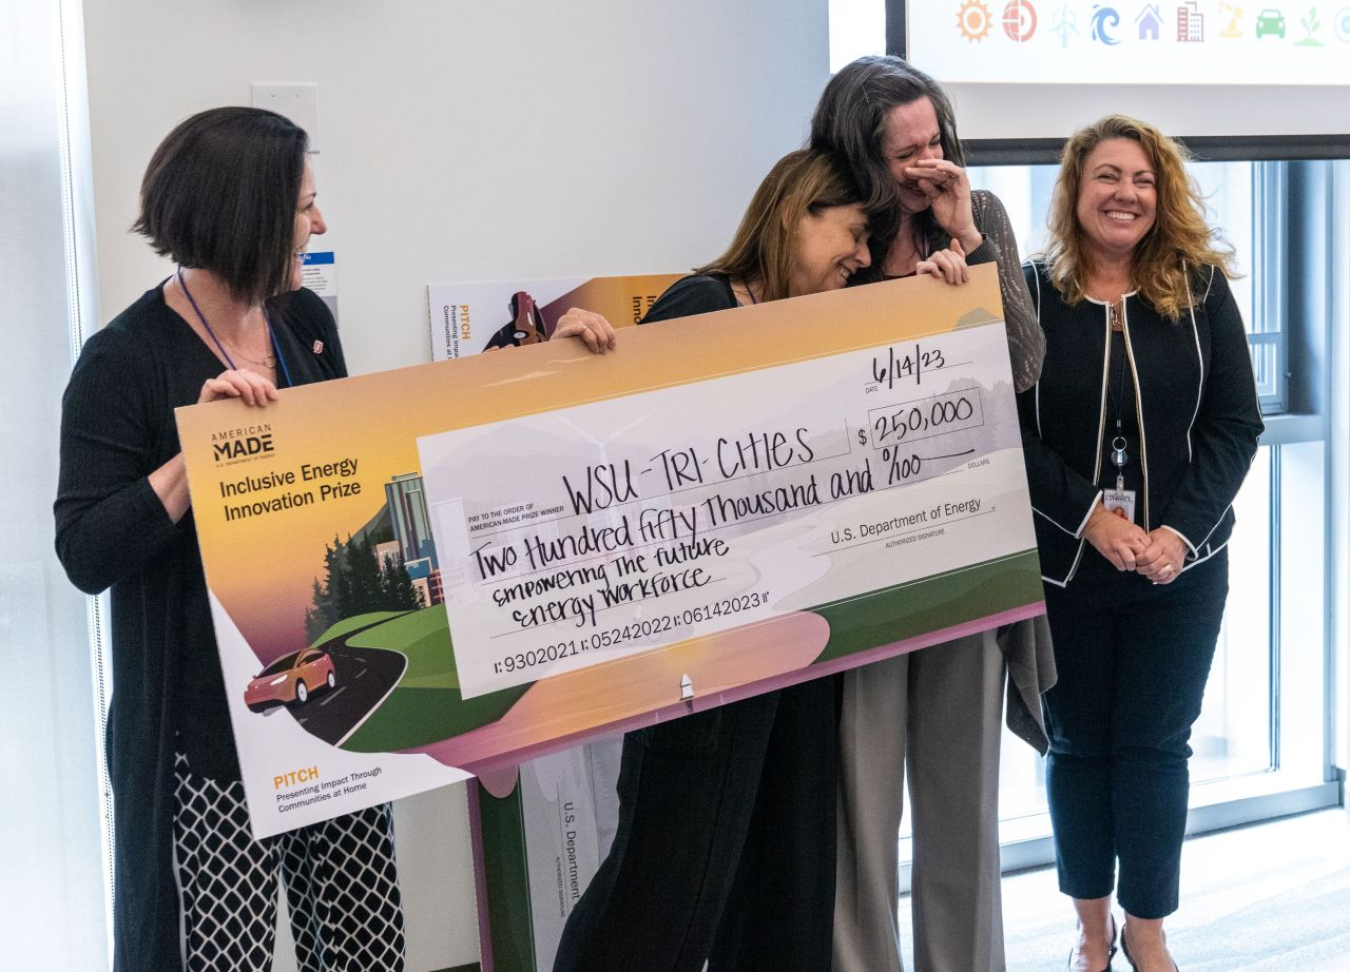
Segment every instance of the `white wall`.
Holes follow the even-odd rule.
[[[461,280],[682,270],[721,252],[758,181],[777,157],[800,144],[828,68],[827,0],[589,0],[567,3],[538,0],[218,0],[190,3],[143,0],[85,0],[101,305],[107,320],[172,270],[126,229],[134,219],[140,176],[158,140],[181,119],[208,106],[249,103],[251,82],[318,84],[320,154],[315,160],[323,210],[331,228],[322,248],[337,251],[342,338],[354,374],[430,360],[425,284]],[[468,840],[461,787],[399,807],[398,832],[410,921],[411,972],[477,960]]]
[[[156,143],[181,118],[212,105],[249,102],[249,82],[315,82],[318,86],[321,150],[315,164],[331,244],[338,256],[344,341],[353,371],[366,373],[429,359],[424,285],[433,281],[680,270],[720,253],[758,180],[777,157],[801,143],[815,98],[827,78],[827,0],[586,0],[582,2],[427,0],[229,0],[172,4],[150,0],[85,0],[103,310],[109,318],[170,270],[126,230],[134,218],[140,176]]]
[[[53,0],[0,0],[0,417],[0,448],[0,655],[4,668],[0,683],[0,834],[0,963],[2,968],[102,970],[107,966],[105,893],[94,697],[86,598],[68,582],[54,552],[52,502],[57,492],[60,403],[71,365],[70,320],[78,296],[67,287],[66,267],[80,259],[67,245],[63,209],[61,70],[63,32],[73,28]]]

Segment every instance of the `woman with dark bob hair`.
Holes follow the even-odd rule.
[[[914,856],[912,871],[915,963],[920,972],[1001,972],[1005,968],[1001,910],[997,805],[1002,713],[1006,680],[1008,725],[1020,736],[1044,752],[1040,695],[1055,677],[1043,618],[937,645],[844,674],[833,972],[899,972],[897,836],[902,816],[906,774],[913,808]],[[1035,384],[1045,347],[1021,272],[1016,240],[1001,202],[991,193],[971,190],[950,101],[938,82],[898,57],[869,55],[844,66],[826,86],[812,121],[811,145],[844,154],[863,192],[872,227],[872,268],[853,282],[909,276],[923,260],[940,260],[963,271],[966,264],[994,263],[998,266],[1013,379],[1018,391]]]
[[[567,921],[553,972],[686,972],[762,970],[813,972],[829,969],[833,907],[836,716],[834,680],[826,677],[627,733],[617,789],[621,810],[612,848]],[[668,288],[644,317],[643,325],[842,288],[851,276],[869,265],[867,220],[847,169],[827,155],[797,150],[778,161],[757,190],[726,253]],[[561,318],[554,337],[578,336],[595,351],[612,345],[613,331],[600,316],[574,309]]]
[[[56,519],[56,551],[73,584],[91,594],[111,588],[113,698],[106,735],[117,826],[115,846],[114,970],[124,972],[272,969],[278,879],[284,879],[300,969],[322,969],[403,970],[404,935],[387,805],[259,841],[252,839],[173,412],[176,407],[232,397],[262,410],[277,398],[277,388],[345,377],[347,372],[335,323],[319,297],[302,288],[301,257],[310,237],[325,232],[303,130],[277,114],[250,108],[218,108],[195,115],[174,128],[155,152],[144,177],[137,231],[180,266],[86,342],[64,396]]]
[[[1067,141],[1050,211],[1048,251],[1025,269],[1048,345],[1041,380],[1018,400],[1059,682],[1045,697],[1050,743],[1047,780],[1061,891],[1073,898],[1080,925],[1068,968],[1081,972],[1108,969],[1117,939],[1110,898],[1115,891],[1127,916],[1118,939],[1134,969],[1174,972],[1161,924],[1178,906],[1180,857],[1188,804],[1188,739],[1201,705],[1227,598],[1227,544],[1235,522],[1231,505],[1249,469],[1263,428],[1243,324],[1227,279],[1234,269],[1232,252],[1219,247],[1181,147],[1144,122],[1116,114],[1080,130]]]

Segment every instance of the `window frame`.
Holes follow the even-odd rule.
[[[1334,765],[1335,741],[1330,724],[1335,699],[1331,615],[1337,601],[1330,570],[1332,495],[1330,480],[1330,349],[1334,307],[1350,284],[1309,257],[1324,249],[1334,228],[1331,160],[1288,159],[1256,161],[1252,181],[1252,272],[1257,277],[1252,309],[1254,345],[1275,344],[1278,382],[1262,400],[1267,426],[1261,445],[1271,450],[1269,688],[1270,767],[1194,785],[1186,832],[1193,834],[1341,804],[1343,783]],[[1054,860],[1048,813],[1024,813],[1000,819],[1001,852],[1004,872],[1046,865]],[[1307,536],[1326,537],[1321,556],[1308,557]],[[902,845],[901,888],[909,887],[908,848]],[[1038,157],[1003,164],[1054,164],[1042,148]],[[1310,646],[1291,655],[1287,646]],[[1209,156],[1198,161],[1238,161]]]

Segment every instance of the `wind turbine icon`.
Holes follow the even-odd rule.
[[[1068,2],[1062,4],[1056,14],[1050,30],[1059,36],[1062,47],[1068,47],[1071,36],[1079,33],[1077,23],[1077,15],[1069,9]]]

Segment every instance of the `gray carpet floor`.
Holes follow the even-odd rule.
[[[1182,972],[1350,972],[1350,819],[1341,808],[1190,839],[1184,849],[1180,911],[1168,921],[1169,942]],[[1058,893],[1054,870],[1048,868],[1005,878],[1003,887],[1006,946],[1009,972],[1051,972],[1063,968],[1072,940],[1073,918],[1070,902]],[[909,929],[910,899],[901,898],[901,929]],[[904,942],[905,969],[916,972],[908,944]],[[1117,972],[1130,968],[1120,954],[1113,965]]]

